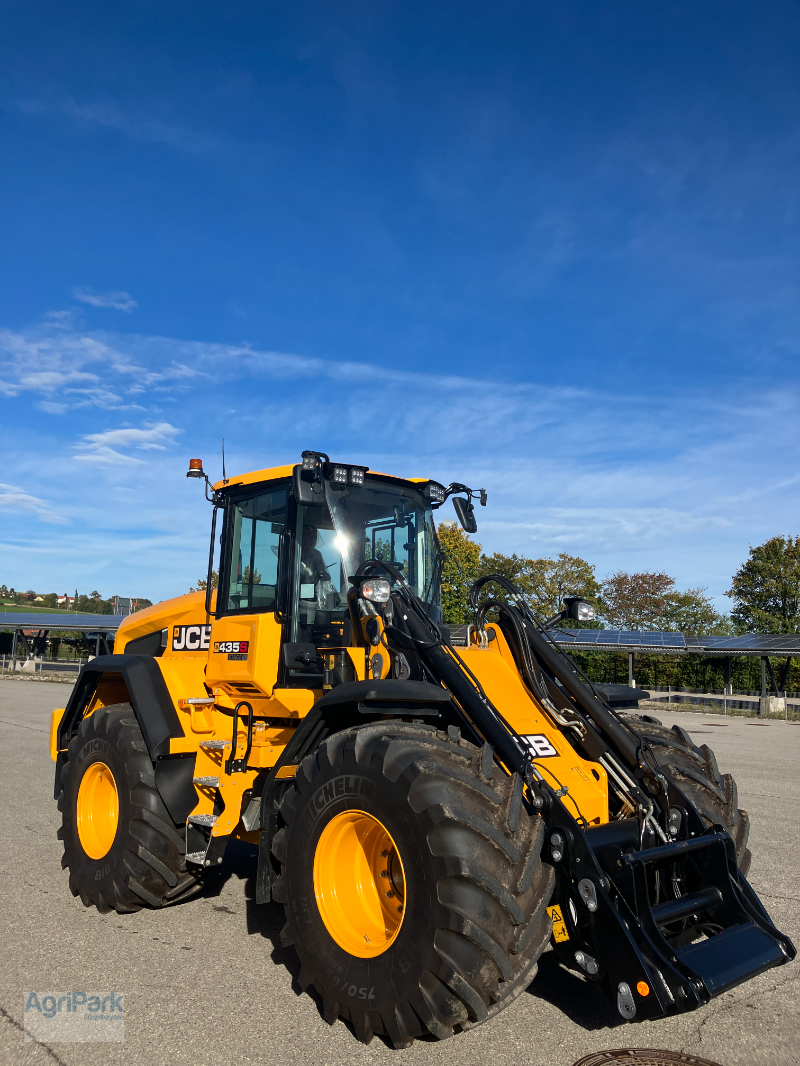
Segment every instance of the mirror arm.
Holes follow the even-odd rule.
[[[451,483],[445,490],[445,500],[456,493],[462,492],[466,494],[468,499],[474,499],[479,500],[482,506],[486,506],[487,500],[487,494],[484,488],[474,490],[462,483]]]

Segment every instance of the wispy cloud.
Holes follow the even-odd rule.
[[[113,308],[130,314],[138,305],[137,301],[127,292],[96,292],[87,286],[73,288],[72,295],[78,300],[89,305],[102,308]]]
[[[87,462],[116,464],[122,462],[140,464],[144,461],[117,449],[123,448],[144,451],[164,451],[168,445],[175,442],[175,438],[182,430],[166,422],[161,422],[140,428],[123,427],[85,435],[80,443],[75,446],[79,453],[74,458]]]
[[[115,100],[110,99],[80,102],[68,94],[21,99],[16,102],[17,109],[27,115],[61,115],[77,124],[114,130],[141,141],[168,145],[189,152],[205,151],[214,148],[217,143],[206,134],[180,123],[141,113],[137,108],[126,107]]]
[[[79,331],[68,314],[57,312],[48,316],[46,323],[21,331],[0,329],[0,394],[10,398],[29,392],[42,396],[50,406],[40,408],[51,413],[61,413],[65,410],[91,407],[120,410],[143,410],[139,397],[150,390],[165,395],[203,373],[198,367],[154,354],[151,365],[144,365],[119,347],[116,337]]]
[[[34,514],[43,521],[55,524],[62,524],[67,520],[52,510],[51,505],[44,500],[27,492],[19,487],[7,484],[0,483],[0,511],[20,511]]]
[[[690,383],[653,403],[642,396],[537,383],[399,370],[382,366],[378,358],[363,362],[329,360],[232,344],[215,344],[162,337],[84,332],[73,322],[60,319],[27,330],[0,332],[0,373],[8,403],[23,403],[26,395],[51,415],[84,408],[83,423],[63,439],[74,420],[50,421],[48,430],[59,435],[67,465],[58,468],[66,485],[78,462],[95,466],[92,483],[82,489],[87,509],[103,523],[108,499],[114,499],[114,528],[174,529],[194,505],[183,492],[165,504],[162,486],[183,477],[176,444],[184,441],[187,455],[217,453],[219,437],[226,437],[229,473],[284,463],[308,446],[403,475],[462,481],[489,489],[489,508],[478,512],[483,547],[535,556],[563,551],[584,555],[602,574],[621,567],[669,569],[684,585],[705,585],[721,595],[749,546],[778,531],[800,530],[800,506],[792,485],[800,441],[794,413],[800,398],[795,388],[718,387],[712,395]],[[26,493],[45,501],[54,482],[51,451],[32,462]],[[99,428],[91,408],[117,412],[134,407],[141,411],[141,421]],[[162,595],[181,590],[168,574]]]

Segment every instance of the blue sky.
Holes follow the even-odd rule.
[[[14,586],[165,597],[183,591],[203,572],[210,516],[196,483],[183,478],[190,455],[218,474],[220,437],[225,437],[229,472],[292,461],[305,446],[402,474],[469,481],[490,491],[478,536],[485,548],[537,556],[566,551],[591,560],[600,578],[617,569],[666,569],[684,586],[707,586],[723,609],[730,576],[753,545],[776,533],[798,533],[798,409],[800,338],[800,9],[795,3],[338,3],[5,3],[0,38],[0,446],[0,581]]]

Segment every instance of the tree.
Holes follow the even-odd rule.
[[[207,577],[201,577],[197,582],[197,586],[190,588],[189,592],[196,592],[205,591],[207,587]],[[212,570],[212,590],[218,588],[218,573],[216,570]],[[249,567],[248,569],[247,579],[249,580]]]
[[[530,595],[534,609],[541,615],[547,617],[564,609],[566,596],[579,596],[598,606],[602,586],[596,581],[594,567],[584,559],[560,553],[556,559],[544,558],[533,560],[526,573],[530,588]],[[564,625],[575,626],[574,620],[565,620]]]
[[[725,623],[706,594],[707,588],[689,588],[684,592],[675,591],[667,595],[663,619],[664,623],[663,628],[668,631],[672,630],[694,634],[705,634],[725,632]]]
[[[445,624],[465,624],[470,621],[472,613],[469,604],[469,591],[471,584],[477,579],[481,557],[481,546],[475,542],[457,525],[441,524],[438,530],[439,543],[444,555],[442,570],[442,605]]]
[[[701,587],[678,591],[674,578],[663,572],[642,572],[630,574],[618,571],[604,581],[602,589],[602,615],[611,628],[626,630],[651,630],[681,631],[698,634],[706,634],[719,631],[726,632],[730,625],[723,620],[706,594],[707,590]]]
[[[629,574],[618,570],[604,581],[602,586],[603,616],[612,629],[631,630],[662,630],[667,604],[667,596],[675,591],[675,580],[664,572],[644,572]]]
[[[732,619],[746,631],[792,633],[800,632],[800,537],[793,537],[774,536],[760,546],[750,547],[749,558],[733,576],[731,589],[726,593],[735,603],[731,613]]]
[[[600,601],[601,586],[596,580],[594,567],[582,558],[560,553],[556,559],[546,557],[535,559],[495,553],[490,556],[481,556],[480,576],[497,573],[513,581],[521,590],[531,608],[544,620],[563,610],[566,596],[579,596],[598,606]],[[500,599],[505,598],[498,588],[492,592]],[[572,626],[576,624],[573,620],[565,620],[563,624]]]
[[[79,613],[109,615],[113,614],[113,605],[110,601],[87,596],[85,594],[77,595],[76,591],[76,597],[72,605],[72,609]]]
[[[90,595],[92,599],[96,599],[98,600],[102,598],[100,592],[98,591],[91,591]]]

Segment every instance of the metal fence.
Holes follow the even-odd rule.
[[[15,661],[8,655],[3,655],[0,661],[0,669],[4,673],[73,673],[77,675],[88,660],[84,658],[79,659],[61,660],[37,659],[32,660],[16,659],[15,670],[11,671]]]
[[[712,713],[735,714],[769,717],[781,717],[785,720],[793,719],[800,715],[800,693],[794,691],[765,697],[757,690],[730,691],[720,690],[706,690],[672,686],[663,687],[653,686],[642,686],[650,695],[650,699],[642,701],[642,705],[651,707],[674,706],[689,711],[708,711]]]

